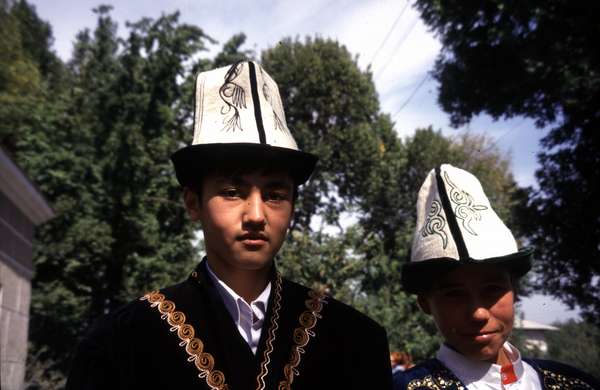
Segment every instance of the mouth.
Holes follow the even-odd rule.
[[[268,242],[268,238],[263,234],[259,233],[245,233],[238,237],[238,240],[242,242],[244,245],[251,246],[260,246],[264,245]]]
[[[486,342],[488,341],[497,334],[500,332],[495,330],[493,331],[483,331],[468,333],[463,334],[464,336],[473,340],[477,342]]]

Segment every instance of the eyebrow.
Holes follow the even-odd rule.
[[[244,180],[243,177],[236,175],[232,175],[230,176],[222,176],[216,177],[215,181],[219,184],[230,183],[237,185],[246,186],[251,184],[248,181]],[[289,179],[274,179],[266,182],[263,187],[272,189],[273,188],[280,188],[291,189],[293,186],[293,182]]]
[[[215,178],[215,182],[219,184],[229,183],[238,184],[247,184],[241,177],[233,175],[229,176],[218,176]]]
[[[266,188],[281,188],[290,189],[293,187],[293,183],[291,180],[279,179],[273,179],[275,180],[268,181],[265,185]]]
[[[439,290],[443,289],[447,289],[458,288],[462,287],[462,284],[453,282],[445,282],[443,283],[438,283],[438,284],[433,286],[435,290],[436,289]]]

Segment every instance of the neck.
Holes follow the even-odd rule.
[[[495,362],[497,365],[504,366],[511,363],[511,361],[509,357],[508,357],[504,348],[505,347],[501,347],[498,353],[498,355]]]
[[[270,277],[271,264],[261,269],[253,270],[240,269],[231,266],[225,262],[219,261],[212,261],[213,257],[209,255],[207,259],[209,265],[214,274],[248,303],[256,299],[265,289],[269,282]]]

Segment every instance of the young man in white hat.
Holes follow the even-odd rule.
[[[197,80],[193,144],[176,152],[172,157],[178,179],[184,190],[184,202],[191,219],[201,223],[207,255],[184,282],[147,294],[101,320],[82,343],[67,385],[68,389],[313,389],[385,389],[391,387],[387,339],[384,329],[366,316],[318,291],[314,291],[282,278],[275,268],[274,259],[284,240],[293,215],[297,188],[309,178],[318,159],[313,155],[300,151],[287,127],[277,85],[261,67],[253,62],[241,62],[228,67],[201,73]]]
[[[599,385],[593,378],[571,367],[555,362],[522,358],[520,352],[507,341],[513,328],[514,313],[515,285],[519,278],[529,271],[531,250],[519,250],[512,234],[493,210],[477,178],[466,171],[444,164],[429,173],[418,194],[417,207],[417,224],[411,252],[411,261],[403,267],[402,282],[405,290],[418,295],[418,302],[422,310],[432,316],[444,340],[435,357],[394,378],[394,389],[597,389]]]

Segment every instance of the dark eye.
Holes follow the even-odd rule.
[[[225,187],[227,188],[223,188],[220,192],[220,195],[227,198],[235,198],[240,196],[240,192],[237,188],[233,187]]]
[[[447,298],[460,298],[464,296],[464,291],[460,289],[448,289],[442,291],[442,295]]]
[[[504,294],[505,292],[509,290],[510,289],[506,286],[502,284],[489,284],[485,286],[485,292],[490,295],[494,295],[495,296]]]
[[[289,196],[287,191],[281,190],[270,190],[272,191],[267,191],[265,195],[265,200],[268,201],[272,201],[276,202],[288,200]]]

